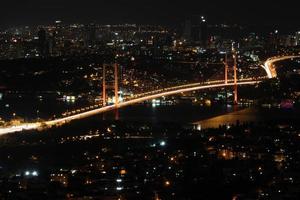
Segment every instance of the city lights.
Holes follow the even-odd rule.
[[[275,1],[271,2],[253,0],[245,4],[228,1],[182,1],[178,0],[168,1],[89,1],[69,0],[59,1],[47,0],[41,1],[27,0],[24,4],[3,0],[0,7],[0,17],[4,19],[0,26],[0,199],[150,199],[160,200],[177,199],[299,199],[300,177],[299,169],[300,123],[300,24],[300,13],[296,2]]]

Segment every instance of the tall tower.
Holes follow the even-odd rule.
[[[90,24],[86,26],[85,27],[85,46],[88,47],[94,45],[96,41],[96,25],[93,23]]]
[[[41,28],[40,28],[38,32],[38,46],[39,52],[41,56],[45,57],[47,56],[49,51],[47,37],[47,33],[45,29]]]
[[[224,81],[225,79],[225,84],[228,84],[228,61],[227,52],[225,55],[225,60],[224,64],[225,70],[224,74],[225,76]]]
[[[115,108],[116,106],[115,115],[115,120],[119,120],[119,109],[118,111],[119,103],[119,98],[118,91],[119,93],[118,82],[118,64],[116,63],[114,64],[115,78],[115,85],[114,89],[115,93]]]
[[[118,88],[118,64],[116,63],[114,64],[114,68],[115,74],[114,72],[115,80],[114,88],[115,94],[115,105],[118,109],[119,99],[118,91],[119,93]]]
[[[118,64],[115,63],[113,66],[114,68],[114,90],[115,102],[115,106],[118,107],[119,103],[119,88],[118,79],[119,81],[118,72]],[[102,92],[103,106],[106,106],[107,102],[106,84],[106,64],[103,64],[103,69],[102,74],[103,72],[102,87]]]
[[[106,66],[107,65],[103,64],[103,74],[102,89],[102,94],[103,106],[106,106]]]
[[[119,88],[118,79],[119,81],[118,72],[118,64],[116,63],[113,65],[114,69],[114,87],[115,105],[115,120],[118,120],[119,118],[119,113],[118,109],[119,105]],[[107,105],[106,84],[106,64],[103,64],[103,71],[102,90],[103,107]]]
[[[191,20],[186,20],[184,24],[183,38],[190,42],[192,39],[192,24]]]
[[[299,31],[297,33],[296,31],[295,37],[295,41],[296,39],[295,45],[298,46],[300,45],[300,31]]]
[[[235,50],[233,51],[234,65],[234,104],[238,104],[238,94],[237,79],[237,55]]]
[[[201,46],[201,47],[205,48],[207,47],[208,35],[208,29],[207,22],[204,16],[195,15],[192,19],[191,34],[192,39],[196,44],[200,44]]]

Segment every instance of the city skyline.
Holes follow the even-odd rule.
[[[0,9],[0,199],[7,200],[21,199],[26,200],[56,199],[150,200],[183,200],[300,199],[300,150],[300,28],[298,7],[290,2],[243,1],[189,0],[116,0],[108,1],[84,0],[12,0],[1,2]]]
[[[29,25],[46,24],[58,20],[62,20],[68,23],[87,23],[94,22],[104,24],[131,23],[148,24],[164,24],[172,26],[176,25],[192,15],[199,14],[206,15],[211,23],[235,23],[259,26],[277,26],[292,28],[298,28],[297,20],[300,16],[296,6],[289,0],[283,4],[278,2],[264,2],[256,0],[247,2],[235,1],[226,2],[212,1],[200,1],[190,0],[183,2],[178,0],[172,1],[160,1],[156,0],[152,1],[147,0],[142,2],[135,0],[126,1],[118,0],[107,2],[102,2],[90,0],[84,2],[77,0],[73,1],[67,0],[63,1],[51,0],[47,0],[42,2],[35,0],[21,1],[23,2],[11,1],[3,1],[0,10],[0,28],[6,28],[12,25]]]

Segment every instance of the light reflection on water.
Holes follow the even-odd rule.
[[[187,123],[191,123],[197,121],[206,119],[225,114],[231,112],[235,111],[235,109],[239,110],[240,108],[229,107],[221,105],[207,106],[194,105],[190,104],[166,105],[158,105],[154,106],[151,104],[146,104],[142,105],[136,105],[123,108],[119,110],[119,119],[123,121],[136,121],[156,123],[159,122]],[[104,115],[106,120],[113,120],[115,116],[115,112],[105,113]]]
[[[291,120],[293,120],[300,121],[300,116],[299,118],[300,110],[298,109],[290,109],[268,108],[270,109],[264,108],[259,108],[251,107],[253,108],[248,108],[214,117],[207,119],[194,122],[194,124],[199,125],[200,125],[202,129],[209,128],[217,128],[221,125],[229,125],[236,124],[237,122],[241,124],[244,123],[254,122],[255,123],[267,121],[276,121],[287,122]]]
[[[246,108],[231,106],[217,105],[207,106],[193,105],[188,103],[175,105],[158,105],[153,106],[150,102],[150,104],[143,104],[126,107],[119,110],[118,114],[118,118],[123,121],[131,121],[157,123],[161,122],[186,123],[191,123],[200,124],[202,129],[212,127],[214,128],[226,124],[235,124],[238,119],[240,123],[247,122],[257,122],[266,120],[289,119],[299,119],[299,110],[264,109],[252,108]],[[13,112],[17,112],[17,116],[23,117],[26,119],[35,119],[36,117],[47,118],[53,114],[58,114],[73,107],[82,106],[82,104],[87,104],[87,102],[76,102],[75,104],[69,105],[64,102],[58,101],[55,99],[45,101],[29,100],[25,101],[21,99],[17,101],[12,101],[4,100],[0,101],[1,110],[0,113],[0,117],[4,118],[9,118]],[[115,120],[115,111],[114,111],[96,116],[100,120]],[[10,107],[5,107],[6,103],[10,103]]]

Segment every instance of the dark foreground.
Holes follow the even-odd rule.
[[[0,199],[127,199],[262,199],[300,199],[300,175],[299,171],[300,163],[300,126],[296,126],[297,121],[283,122],[272,122],[256,124],[239,124],[207,130],[197,131],[193,127],[176,124],[152,124],[128,122],[105,122],[95,119],[91,119],[79,123],[47,131],[12,135],[0,138]]]

